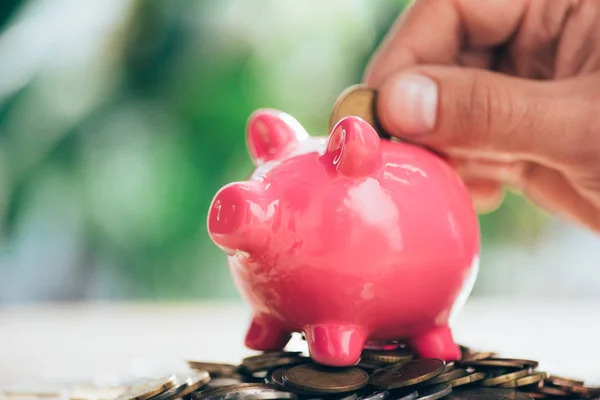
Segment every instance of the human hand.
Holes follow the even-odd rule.
[[[600,2],[593,0],[494,0],[417,0],[400,17],[372,59],[364,78],[366,84],[379,90],[377,110],[382,127],[395,136],[430,147],[447,155],[469,189],[476,207],[481,211],[490,211],[502,202],[504,185],[521,192],[541,207],[553,213],[566,216],[600,233],[600,29]]]

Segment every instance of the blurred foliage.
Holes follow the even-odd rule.
[[[213,195],[224,183],[245,178],[251,169],[244,142],[246,118],[258,107],[274,107],[294,115],[312,134],[326,134],[328,116],[335,98],[345,87],[359,81],[368,59],[406,3],[398,0],[350,0],[293,2],[286,0],[154,1],[4,0],[0,6],[0,186],[0,302],[109,298],[171,299],[221,297],[237,297],[222,254],[208,239],[205,218]],[[481,219],[484,242],[533,239],[545,220],[521,199],[511,195],[500,210]]]

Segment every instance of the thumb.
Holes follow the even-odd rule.
[[[448,152],[459,152],[476,151],[480,154],[504,153],[542,162],[572,162],[589,142],[599,142],[588,137],[595,131],[591,127],[599,127],[595,113],[590,88],[596,87],[599,82],[595,76],[595,85],[590,84],[589,78],[557,81],[545,81],[524,79],[484,70],[456,67],[420,66],[403,71],[389,78],[379,89],[377,112],[381,125],[392,135]]]

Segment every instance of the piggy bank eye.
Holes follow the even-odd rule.
[[[266,109],[260,109],[253,113],[248,120],[247,129],[247,144],[250,155],[256,165],[258,165],[281,157],[287,151],[293,148],[298,141],[307,138],[308,134],[300,124],[294,118],[287,114],[276,110]]]
[[[380,139],[375,130],[365,121],[358,117],[346,117],[336,124],[331,133],[328,143],[326,152],[323,156],[327,162],[340,174],[349,178],[360,178],[368,176],[381,167],[383,163],[380,145]]]

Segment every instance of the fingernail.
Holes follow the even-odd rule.
[[[394,123],[400,132],[410,135],[419,135],[431,132],[435,126],[436,120],[438,97],[438,89],[436,83],[431,79],[425,76],[416,74],[399,75],[391,82],[390,93],[388,104],[388,115],[391,122]]]

